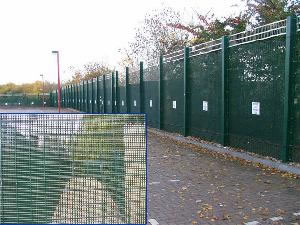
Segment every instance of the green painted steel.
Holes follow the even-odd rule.
[[[145,112],[147,115],[147,121],[148,125],[152,127],[159,128],[159,66],[157,65],[155,66],[151,66],[147,68],[144,69],[144,106]]]
[[[89,112],[89,104],[88,100],[89,102],[88,96],[89,92],[88,87],[88,81],[84,81],[84,86],[83,84],[84,90],[83,96],[84,100],[84,109],[83,111],[87,113]]]
[[[183,127],[183,114],[184,110],[183,104],[184,98],[183,94],[184,92],[183,79],[184,65],[183,54],[181,58],[168,61],[163,64],[162,85],[161,89],[162,99],[162,109],[163,119],[161,122],[162,129],[171,132],[182,133]]]
[[[0,107],[39,107],[43,106],[43,95],[41,94],[0,94]],[[51,105],[51,101],[50,94],[46,93],[44,95],[46,104],[45,105],[45,106],[49,106]]]
[[[38,224],[112,224],[144,224],[146,219],[146,124],[144,115],[102,115],[80,114],[0,114],[0,166],[1,170],[0,179],[0,191],[1,195],[0,220],[1,224],[13,223]]]
[[[279,36],[273,38],[231,47],[229,49],[229,72],[228,76],[229,82],[229,145],[238,148],[242,148],[255,153],[280,158],[280,152],[282,136],[284,92],[284,73],[285,69],[284,65],[285,55],[285,36]]]
[[[220,133],[221,131],[221,137],[220,142],[223,146],[227,146],[228,144],[228,94],[229,90],[228,85],[228,62],[229,58],[228,57],[228,53],[229,41],[227,36],[223,36],[225,37],[222,37],[222,46],[221,44],[222,52],[222,66],[221,71],[222,69],[221,80],[221,128]],[[216,83],[216,91],[219,89]],[[216,116],[216,120],[218,118],[217,114]],[[216,98],[219,96],[215,96]],[[216,131],[218,131],[217,128]],[[218,103],[217,106],[219,105]],[[215,140],[218,141],[220,140]]]
[[[144,64],[140,62],[140,69],[136,71],[130,71],[126,66],[125,75],[119,76],[116,70],[116,80],[114,74],[98,78],[97,92],[93,91],[93,95],[97,95],[98,109],[92,112],[109,113],[146,113],[149,126],[180,134],[194,136],[205,140],[219,143],[223,145],[244,149],[248,151],[280,159],[300,162],[300,77],[299,48],[300,17],[293,16],[286,19],[251,30],[180,50],[160,57],[158,65],[153,62]],[[55,93],[52,93],[51,99],[55,98]],[[53,105],[58,104],[52,99]],[[82,97],[85,102],[86,97]],[[85,111],[83,107],[81,111]]]
[[[193,136],[200,137],[205,140],[210,141],[220,142],[221,132],[221,78],[222,74],[221,61],[221,50],[217,50],[206,54],[195,55],[191,55],[189,59],[189,98],[188,131],[188,135]]]
[[[140,106],[141,102],[140,101],[140,72],[138,69],[137,71],[129,72],[129,79],[128,88],[129,96],[128,94],[129,102],[129,107],[130,113],[140,113]]]
[[[182,132],[184,136],[187,136],[188,132],[189,115],[190,101],[190,94],[189,75],[189,48],[187,47],[185,47],[184,52],[184,62],[183,81],[183,130]]]
[[[113,104],[112,99],[112,79],[111,75],[107,75],[106,77],[105,75],[105,113],[110,113],[114,112],[111,110],[113,110],[112,105]]]
[[[295,16],[289,16],[287,20],[286,31],[286,42],[285,66],[284,89],[284,103],[283,126],[283,135],[281,151],[281,160],[285,162],[289,160],[290,156],[289,157],[290,142],[291,134],[290,129],[291,131],[291,123],[292,105],[294,101],[292,87],[294,83],[294,60],[293,58],[295,55],[293,51],[295,51],[296,39],[296,35],[297,25],[296,27],[297,17]]]
[[[98,113],[98,108],[97,99],[98,101],[97,94],[98,88],[97,84],[98,86],[98,82],[96,78],[93,79],[93,85],[92,83],[93,87],[92,98],[93,110],[92,112],[94,113]]]
[[[291,84],[293,93],[292,91],[293,96],[292,101],[291,123],[290,132],[291,132],[290,149],[289,156],[290,161],[300,162],[300,33],[299,30],[296,34],[296,42],[294,46],[294,50],[292,51],[295,55],[293,57],[294,66],[293,64],[294,71],[293,69],[294,73],[293,79],[294,83],[292,84]]]
[[[87,98],[88,102],[87,112],[89,113],[93,113],[93,105],[94,107],[93,100],[93,82],[92,80],[88,80],[88,88],[87,93],[88,91],[87,95],[88,94]]]

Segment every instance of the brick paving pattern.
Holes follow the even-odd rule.
[[[197,224],[285,224],[291,224],[295,225],[300,224],[300,203],[300,180],[288,175],[264,168],[259,168],[252,164],[215,154],[208,153],[195,146],[176,142],[173,140],[148,132],[148,201],[149,206],[148,215],[148,224],[157,224],[161,225],[170,224],[174,225]]]

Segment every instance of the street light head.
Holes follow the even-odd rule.
[[[53,54],[58,54],[58,51],[52,51]]]

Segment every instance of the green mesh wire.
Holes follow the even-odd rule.
[[[103,78],[102,76],[98,78],[98,94],[99,92],[98,97],[98,109],[99,113],[104,113],[104,94],[105,92],[103,84]]]
[[[93,89],[92,93],[92,97],[93,111],[91,112],[95,113],[98,113],[98,103],[97,99],[98,85],[96,77],[95,79],[94,77],[92,85]]]
[[[145,112],[147,115],[148,125],[151,127],[159,128],[159,76],[159,67],[158,65],[156,66],[152,66],[145,69],[144,70],[144,104]]]
[[[129,99],[130,113],[140,113],[140,80],[139,82],[140,76],[140,72],[138,69],[137,71],[131,72],[129,72]]]
[[[234,147],[243,148],[249,151],[278,158],[280,157],[280,145],[282,141],[283,127],[283,105],[285,58],[285,36],[269,39],[232,47],[229,50],[229,144]],[[252,106],[253,102],[260,103],[260,110],[259,115],[252,114]]]
[[[91,113],[93,112],[93,84],[92,80],[89,80],[88,83],[87,88],[88,86],[88,94],[87,98],[88,102],[88,111],[86,112]]]
[[[290,153],[290,157],[291,161],[293,161],[300,162],[300,31],[298,31],[297,34],[295,49],[294,63],[295,75],[294,79],[295,83],[294,87],[294,99],[293,103],[294,103],[292,111],[292,115],[293,119],[291,125],[293,135],[291,143]]]
[[[113,110],[112,106],[113,102],[112,101],[112,80],[111,76],[106,76],[105,79],[106,79],[105,82],[105,99],[106,109],[106,113],[112,113],[112,108]]]
[[[126,104],[127,106],[126,97],[126,78],[124,73],[120,73],[119,76],[118,84],[119,88],[119,94],[118,98],[119,110],[120,113],[127,113],[127,109]]]
[[[189,98],[190,113],[188,116],[188,135],[200,137],[206,140],[220,142],[221,120],[221,76],[222,72],[221,63],[221,49],[207,54],[201,54],[190,58],[189,71],[189,85],[190,89]]]
[[[161,124],[164,130],[172,132],[182,133],[183,129],[183,87],[184,89],[183,82],[183,75],[184,63],[183,59],[179,59],[181,60],[171,61],[163,64],[162,90],[162,106],[163,104],[162,113],[162,122]]]
[[[1,165],[0,176],[1,182],[0,191],[0,223],[61,223],[78,224],[82,223],[121,224],[144,224],[146,216],[146,132],[144,115],[94,115],[72,114],[0,114],[0,145],[1,149],[0,159]]]
[[[41,94],[0,94],[0,107],[17,107],[21,106],[28,107],[34,106],[32,107],[39,107],[43,106],[43,95]],[[50,95],[48,94],[44,94],[45,101],[46,103],[45,104],[46,106],[50,106],[51,102]]]

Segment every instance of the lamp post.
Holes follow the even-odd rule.
[[[44,92],[45,92],[44,85],[44,76],[45,75],[41,74],[40,75],[42,79],[43,84],[42,89],[42,95],[43,107],[45,107],[45,103]]]
[[[59,99],[57,99],[58,105],[58,111],[60,114],[61,108],[61,91],[60,78],[60,74],[59,59],[59,51],[52,51],[52,53],[57,55],[57,61],[58,77],[58,94],[57,98]]]

